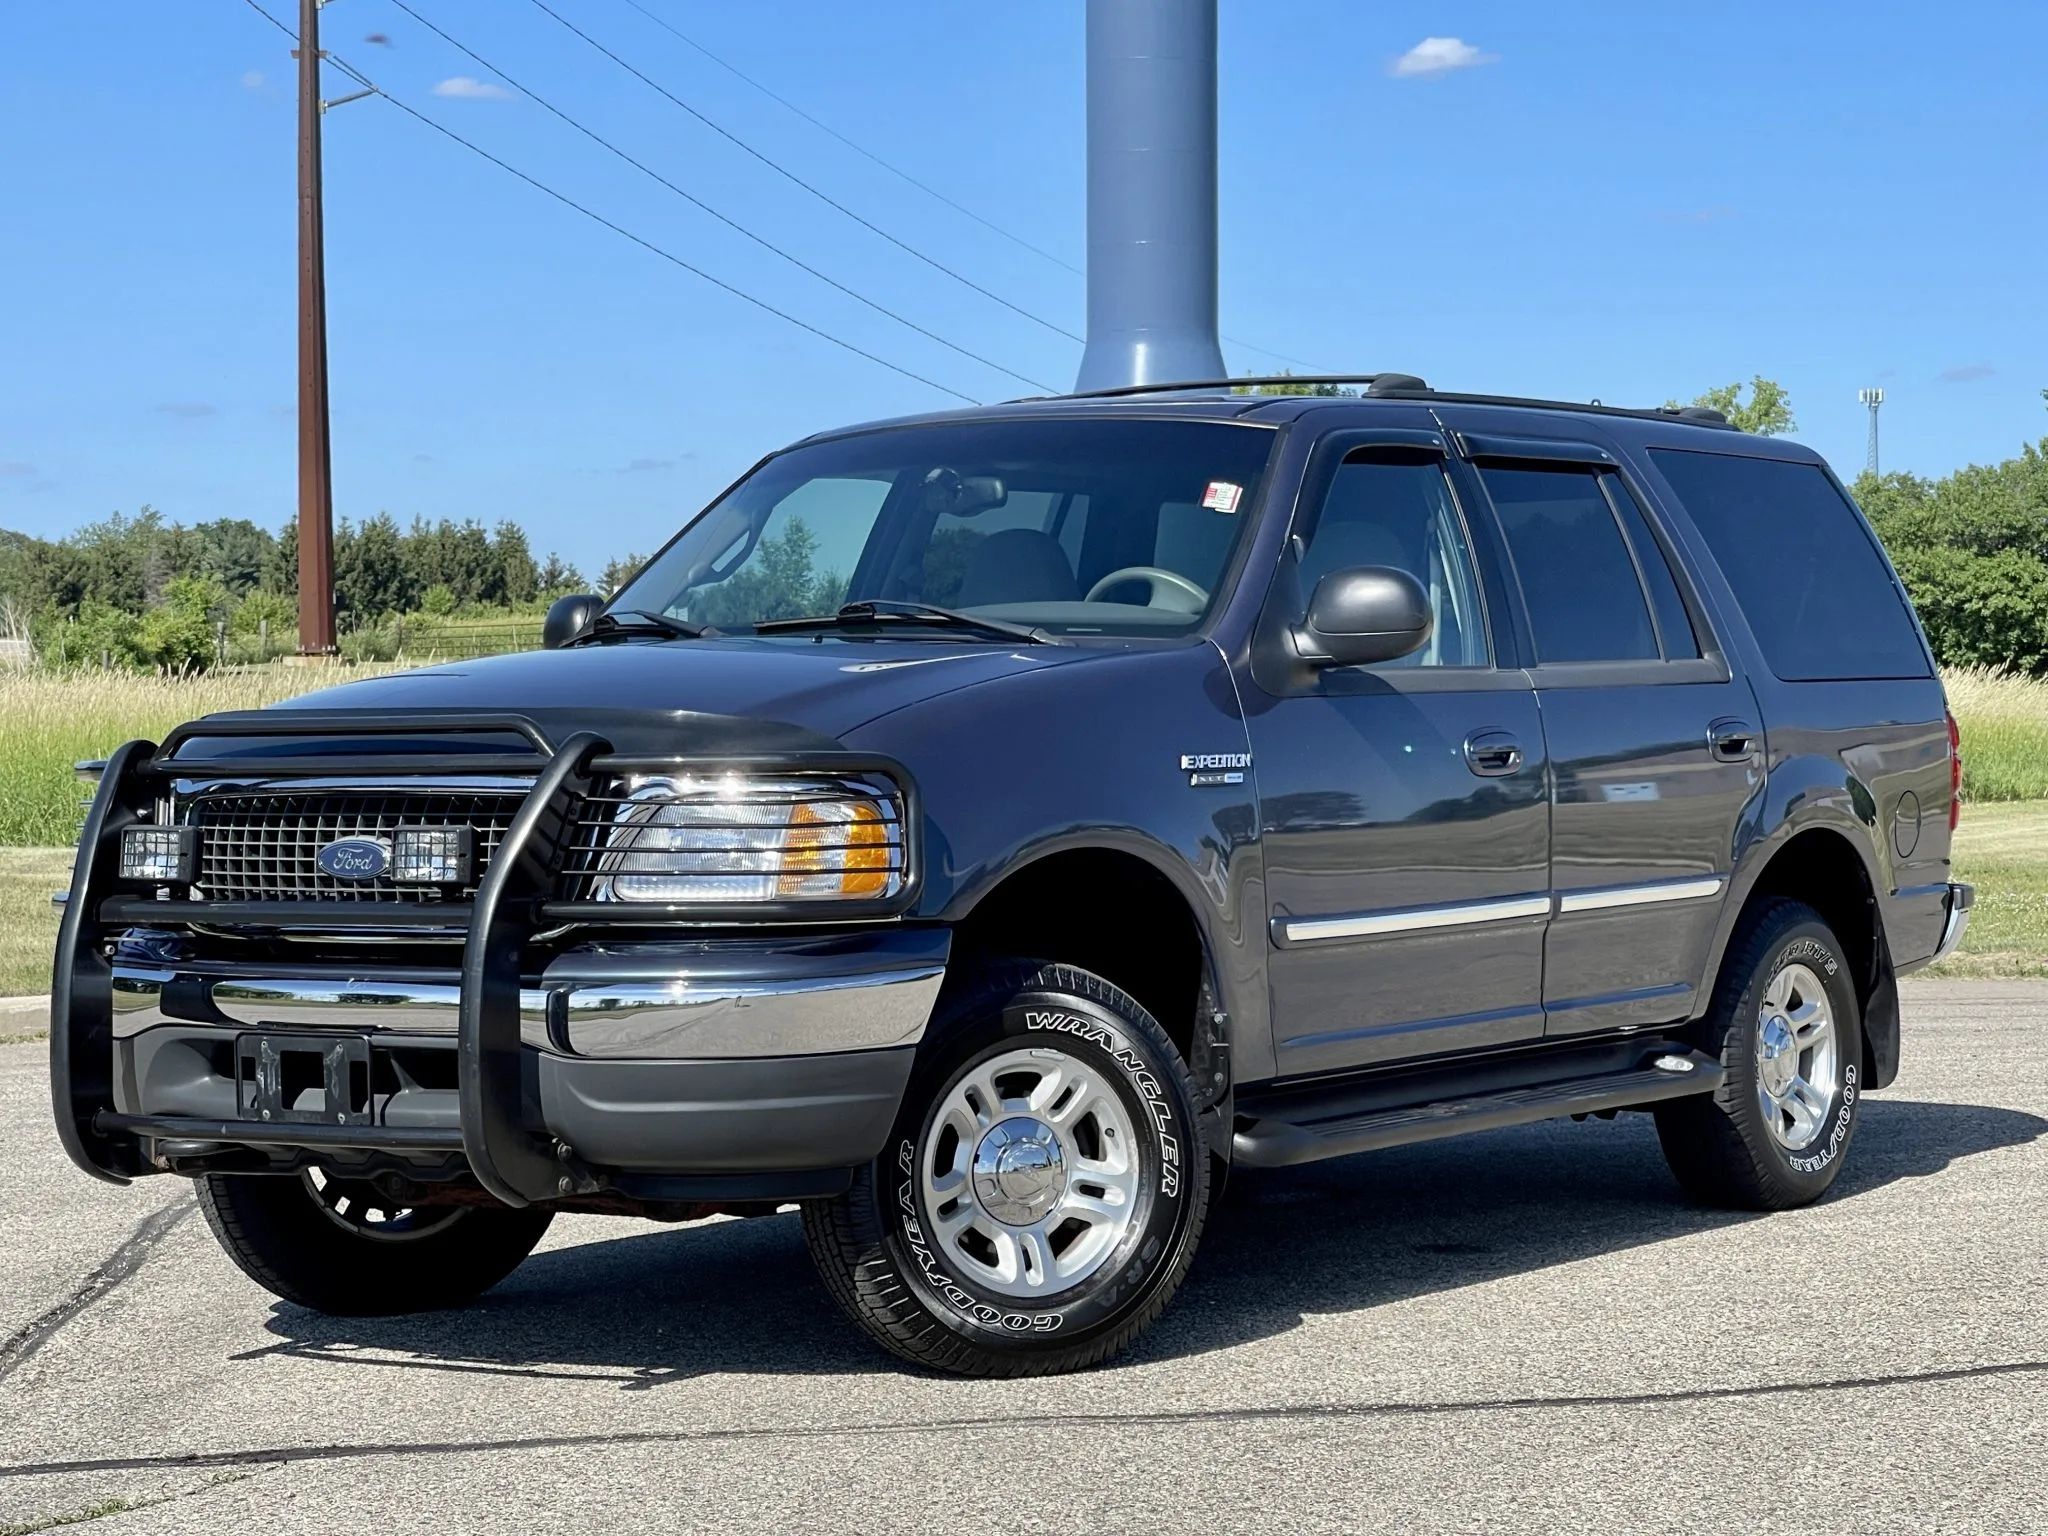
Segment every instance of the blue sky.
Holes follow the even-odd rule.
[[[1935,474],[2047,435],[2048,245],[2048,6],[2030,3],[1402,4],[1346,0],[1223,0],[1222,34],[1223,331],[1322,367],[1416,371],[1440,386],[1647,404],[1761,371],[1789,386],[1804,437],[1852,474],[1864,456],[1860,384],[1884,386],[1885,466]],[[329,261],[337,511],[516,520],[588,569],[655,543],[759,454],[822,426],[947,403],[945,397],[775,320],[572,213],[373,98],[328,115]],[[183,521],[243,515],[275,527],[293,511],[293,69],[285,40],[238,0],[71,0],[0,7],[0,525],[50,536],[146,502]],[[1084,244],[1081,0],[1006,5],[641,2],[819,118],[999,224],[1078,265]],[[774,176],[522,0],[409,0],[415,9],[676,182],[874,300],[1035,380],[1070,385],[1078,345],[942,276]],[[658,244],[850,341],[983,400],[1027,392],[781,263],[512,92],[446,85],[494,80],[385,0],[334,0],[323,15],[327,44],[405,100]],[[675,93],[881,226],[1034,314],[1079,331],[1082,280],[918,192],[720,69],[619,0],[548,1]],[[1238,372],[1279,366],[1246,346],[1225,347]]]

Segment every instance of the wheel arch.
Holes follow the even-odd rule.
[[[1206,1119],[1220,1115],[1226,1132],[1215,1145],[1227,1157],[1232,1035],[1241,1022],[1241,1008],[1261,1001],[1229,965],[1230,942],[1211,933],[1216,907],[1183,861],[1140,836],[1098,832],[1048,841],[1004,864],[1002,875],[956,898],[944,915],[954,932],[949,974],[966,979],[978,959],[1021,957],[1060,961],[1098,974],[1138,1000],[1161,1025],[1189,1065]]]
[[[1776,898],[1796,900],[1814,908],[1837,936],[1849,961],[1863,1019],[1863,1074],[1867,1088],[1885,1088],[1896,1076],[1899,1053],[1899,1009],[1896,979],[1884,926],[1881,898],[1887,876],[1864,823],[1843,807],[1822,804],[1798,820],[1782,823],[1773,835],[1753,845],[1732,886],[1715,939],[1704,997],[1713,997],[1730,943],[1746,916],[1764,902]]]

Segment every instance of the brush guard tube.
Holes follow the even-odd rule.
[[[226,1147],[306,1147],[443,1159],[458,1151],[479,1184],[503,1204],[516,1207],[597,1190],[601,1174],[549,1129],[547,1065],[522,1036],[522,962],[536,935],[581,920],[623,921],[653,930],[700,915],[657,903],[644,912],[563,899],[560,875],[580,804],[596,780],[623,773],[707,768],[879,773],[896,785],[905,809],[908,879],[902,892],[848,916],[900,916],[916,899],[918,822],[913,781],[895,761],[834,752],[715,758],[620,756],[596,733],[577,733],[555,748],[520,717],[388,717],[308,711],[210,717],[174,732],[161,749],[146,741],[128,742],[108,759],[86,818],[56,950],[52,990],[51,1083],[58,1134],[72,1160],[95,1177],[117,1184],[171,1168],[159,1155],[165,1143],[201,1141]],[[342,1129],[118,1112],[115,1097],[114,941],[132,927],[200,922],[231,929],[320,921],[338,907],[357,922],[383,929],[466,924],[455,1020],[459,1143],[452,1127],[364,1125]],[[500,844],[472,902],[424,905],[166,900],[119,890],[120,836],[179,780],[249,771],[246,760],[179,757],[177,748],[193,738],[304,736],[311,739],[510,729],[528,737],[538,750],[523,762],[537,777]],[[830,1103],[898,1094],[909,1053],[855,1050],[862,1082],[819,1090]],[[324,755],[263,759],[263,775],[318,776],[363,770],[366,762],[344,742]],[[378,773],[445,773],[478,760],[389,753],[374,758]],[[721,1062],[728,1077],[743,1068],[787,1074],[791,1064],[768,1057]],[[847,1121],[821,1121],[827,1143],[844,1130],[849,1145],[867,1135],[850,1108]],[[750,914],[757,923],[811,916],[780,906]],[[748,1078],[737,1083],[735,1108],[765,1101]],[[629,1064],[587,1061],[578,1070],[600,1076]],[[831,1059],[797,1057],[794,1065],[834,1071]]]

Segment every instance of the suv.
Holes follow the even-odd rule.
[[[57,1126],[73,1159],[103,1180],[186,1174],[231,1259],[281,1298],[330,1313],[384,1313],[461,1304],[509,1274],[560,1210],[683,1220],[796,1206],[826,1290],[886,1350],[947,1372],[1019,1376],[1102,1362],[1157,1318],[1183,1279],[1224,1176],[1541,1119],[1649,1111],[1676,1179],[1693,1198],[1753,1210],[1811,1202],[1839,1176],[1866,1092],[1892,1082],[1900,1055],[1897,977],[1957,945],[1972,891],[1948,878],[1959,774],[1954,725],[1912,609],[1872,532],[1817,454],[1692,411],[1639,411],[1447,394],[1386,374],[1334,399],[1182,385],[1040,400],[823,433],[761,461],[610,599],[566,598],[548,616],[545,650],[352,682],[260,712],[213,715],[116,751],[99,769],[56,954],[52,1063]]]

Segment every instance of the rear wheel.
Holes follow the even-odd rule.
[[[474,1206],[404,1207],[379,1194],[371,1184],[314,1170],[298,1177],[209,1175],[198,1180],[200,1206],[218,1241],[237,1266],[260,1285],[287,1301],[333,1315],[389,1315],[458,1306],[503,1280],[532,1250],[550,1223],[551,1212]]]
[[[1717,988],[1705,1048],[1719,1055],[1727,1077],[1716,1095],[1672,1101],[1656,1109],[1656,1124],[1667,1161],[1688,1192],[1713,1204],[1761,1210],[1789,1208],[1817,1199],[1838,1177],[1860,1114],[1862,1039],[1860,1008],[1844,947],[1817,912],[1801,903],[1774,899],[1747,916],[1730,942]]]
[[[1210,1167],[1195,1118],[1192,1082],[1165,1032],[1135,1000],[1095,975],[1066,966],[1011,963],[996,967],[936,1024],[889,1144],[844,1197],[804,1208],[805,1237],[825,1285],[844,1309],[887,1349],[920,1365],[971,1376],[1023,1376],[1075,1369],[1107,1360],[1161,1312],[1187,1271],[1206,1214]]]

